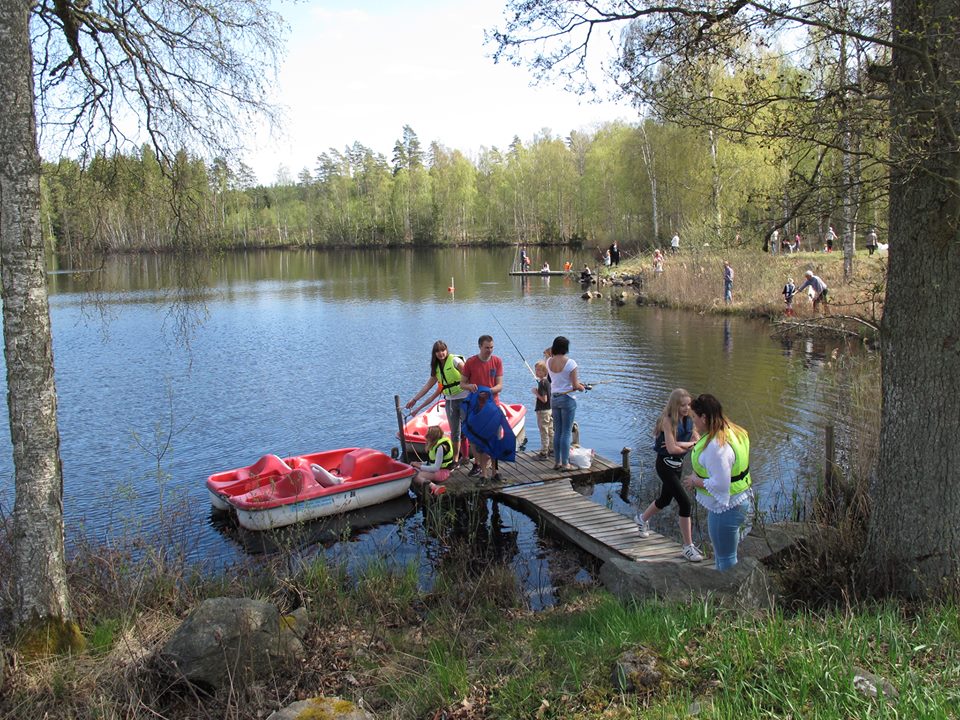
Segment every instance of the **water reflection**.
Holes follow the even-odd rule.
[[[591,497],[627,515],[660,486],[653,470],[652,425],[673,387],[717,394],[732,418],[749,429],[760,501],[775,506],[777,493],[816,473],[808,449],[822,444],[822,425],[838,414],[839,393],[823,386],[821,373],[834,351],[859,352],[859,348],[819,342],[773,340],[767,323],[582,299],[576,278],[508,277],[512,248],[435,250],[287,251],[227,253],[185,263],[166,256],[112,257],[96,272],[49,275],[68,539],[84,531],[101,537],[124,531],[122,519],[132,519],[144,530],[155,530],[162,516],[158,489],[199,509],[208,507],[204,479],[217,470],[248,465],[267,452],[287,456],[340,447],[366,446],[389,451],[397,429],[393,396],[410,397],[422,386],[430,345],[441,336],[454,351],[471,354],[479,334],[492,334],[505,369],[504,401],[526,403],[532,415],[531,380],[519,353],[532,361],[560,334],[568,337],[583,378],[606,381],[578,398],[577,418],[582,444],[615,461],[623,447],[632,447],[630,486],[595,486]],[[528,518],[508,508],[491,506],[465,518],[489,551],[501,554],[530,586],[552,588],[549,545]],[[328,546],[319,532],[317,553],[380,554],[422,564],[425,579],[447,540],[443,533],[426,534],[427,517],[417,511],[350,534],[350,542]],[[245,552],[245,543],[200,519],[191,530],[197,557],[228,564]],[[12,504],[12,455],[5,415],[0,422],[0,504]],[[156,428],[173,430],[159,481],[155,459],[135,446],[131,437],[156,438]],[[567,259],[580,268],[591,257],[543,247],[537,260],[560,268]],[[125,489],[102,503],[102,493],[89,493],[90,480]]]

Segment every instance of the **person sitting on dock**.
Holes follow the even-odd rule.
[[[428,428],[425,438],[425,445],[428,459],[428,463],[415,461],[410,463],[412,467],[417,468],[418,470],[412,481],[419,486],[426,486],[431,495],[442,495],[447,489],[441,484],[448,479],[454,462],[453,446],[451,440],[443,435],[441,428],[437,424]]]
[[[550,267],[548,262],[544,262],[541,268],[540,272],[543,274],[549,274],[550,272]]]
[[[593,279],[593,274],[589,266],[590,265],[585,264],[583,269],[580,274],[580,282],[584,284],[591,283]]]

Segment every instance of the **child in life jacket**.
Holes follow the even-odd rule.
[[[445,436],[439,426],[433,425],[428,428],[425,438],[425,445],[427,456],[427,462],[412,462],[411,466],[418,468],[418,473],[413,477],[413,482],[419,485],[427,485],[427,488],[432,495],[442,495],[447,489],[441,484],[448,479],[454,462],[452,444],[451,440]]]

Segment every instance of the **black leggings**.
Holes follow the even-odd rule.
[[[681,484],[681,467],[672,467],[665,462],[665,457],[658,454],[655,467],[658,475],[662,482],[662,489],[660,497],[655,500],[656,507],[661,510],[667,507],[672,499],[676,499],[678,507],[678,515],[688,519],[691,515],[691,502]]]

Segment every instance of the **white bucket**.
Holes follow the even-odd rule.
[[[594,452],[592,449],[580,447],[571,447],[569,454],[569,463],[581,469],[587,469],[591,468]]]

